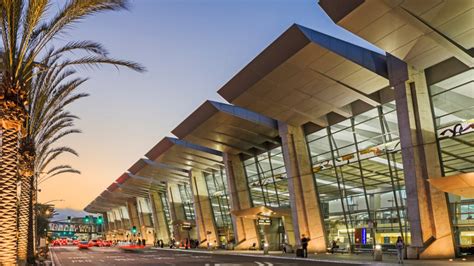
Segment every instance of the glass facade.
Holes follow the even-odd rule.
[[[118,210],[118,216],[115,217],[117,217],[121,220],[122,228],[126,230],[128,230],[131,226],[130,219],[127,208],[125,206],[121,206]]]
[[[137,197],[137,207],[139,212],[142,216],[142,220],[143,224],[141,225],[148,227],[153,227],[152,213],[151,204],[150,200],[147,198]]]
[[[404,186],[404,179],[399,137],[397,116],[394,101],[365,112],[307,136],[307,141],[312,163],[314,176],[324,220],[326,233],[329,243],[335,240],[340,247],[357,251],[362,248],[372,248],[374,244],[382,244],[387,249],[394,244],[398,236],[404,237],[406,243],[410,242],[409,226],[406,217],[405,206],[406,196]]]
[[[445,176],[474,172],[474,70],[471,69],[436,83],[429,86],[430,90],[434,120],[443,174]],[[450,195],[450,208],[458,253],[467,253],[474,254],[474,200],[465,198],[458,196]]]
[[[205,173],[205,178],[213,213],[216,226],[218,231],[218,235],[221,243],[226,242],[233,239],[233,227],[230,213],[229,198],[227,191],[227,179],[225,173],[225,171],[222,166],[219,171],[213,170],[212,173]]]
[[[191,184],[180,184],[179,186],[178,184],[181,199],[183,204],[184,212],[186,220],[194,220],[195,218],[194,205],[192,191],[190,185]]]
[[[287,176],[281,147],[277,147],[250,158],[244,161],[244,166],[247,177],[247,181],[250,191],[253,206],[286,207],[290,207]]]
[[[168,228],[170,236],[173,236],[173,227],[171,219],[170,209],[168,200],[166,192],[162,192],[158,195],[160,195],[160,197],[162,204],[165,217],[166,224]]]

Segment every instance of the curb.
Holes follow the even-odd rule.
[[[51,265],[53,266],[57,266],[62,265],[59,262],[59,261],[55,253],[50,249],[48,253],[49,253],[49,257],[51,258]]]
[[[197,250],[191,250],[171,249],[165,249],[168,250],[178,252],[200,253],[203,254],[224,255],[228,255],[239,256],[264,258],[281,259],[287,260],[308,261],[320,262],[335,263],[343,263],[350,264],[365,265],[370,264],[370,262],[348,261],[334,260],[320,259],[308,258],[288,257],[271,255],[255,254],[249,254],[235,253],[237,254],[229,253],[216,253],[216,252],[201,250],[203,251]],[[150,249],[157,250],[161,250],[158,248],[152,248]]]

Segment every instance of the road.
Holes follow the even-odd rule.
[[[332,265],[336,266],[349,264],[333,263],[323,263],[311,261],[305,261],[289,259],[271,258],[263,256],[259,257],[254,257],[235,255],[214,254],[189,252],[164,249],[152,249],[146,250],[141,253],[134,253],[124,252],[116,248],[101,248],[95,247],[88,250],[79,250],[73,246],[66,246],[62,247],[52,247],[52,252],[53,260],[56,266],[60,265],[64,266],[75,265],[174,265],[179,266],[183,265],[204,266],[278,266],[294,266],[325,265]]]

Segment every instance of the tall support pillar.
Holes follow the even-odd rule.
[[[191,185],[193,193],[195,210],[196,224],[198,231],[198,237],[201,247],[207,247],[207,243],[219,245],[219,240],[217,236],[217,231],[214,219],[211,203],[208,192],[205,178],[202,172],[197,170],[192,170],[188,173],[191,180]]]
[[[326,252],[327,244],[327,240],[325,234],[323,218],[317,193],[312,171],[311,158],[310,158],[304,133],[302,128],[289,125],[285,123],[279,122],[279,132],[282,142],[282,149],[288,180],[293,226],[297,244],[301,245],[301,235],[305,235],[309,239],[308,248],[309,252],[317,252],[319,253]]]
[[[228,185],[228,194],[230,197],[230,204],[231,212],[251,208],[252,206],[250,198],[250,193],[246,178],[245,171],[243,165],[243,163],[238,155],[232,155],[224,152],[224,160]],[[231,214],[232,219],[236,244],[235,249],[249,249],[255,243],[258,248],[260,245],[259,236],[256,224],[253,219],[247,219],[243,217],[238,217],[233,214]]]
[[[431,186],[428,182],[428,178],[440,177],[441,173],[432,115],[430,108],[430,101],[424,72],[418,71],[392,55],[388,54],[387,61],[390,85],[394,88],[397,111],[407,198],[407,215],[410,223],[411,241],[411,247],[408,251],[408,256],[412,258],[451,258],[455,256],[455,249],[451,222],[449,216],[447,194]]]
[[[130,225],[131,227],[135,226],[137,229],[137,233],[141,231],[140,215],[138,211],[137,206],[136,198],[132,198],[134,199],[127,200],[127,209],[129,214],[130,220]],[[138,234],[135,236],[131,236],[132,239],[138,239]]]
[[[179,224],[186,220],[186,214],[185,216],[184,206],[181,197],[179,189],[178,184],[173,183],[169,183],[168,188],[168,192],[170,207],[170,212],[174,230],[174,236],[173,236],[175,240],[180,241],[187,237],[187,233],[185,234]]]
[[[160,195],[156,191],[152,191],[150,194],[150,200],[152,203],[152,211],[155,231],[156,233],[157,240],[161,240],[165,243],[168,243],[170,240],[170,234],[169,229],[167,225],[164,209]]]

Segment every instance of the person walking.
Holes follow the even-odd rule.
[[[308,252],[307,250],[309,239],[303,234],[301,239],[301,243],[303,251],[303,257],[306,258],[308,257]]]
[[[404,244],[403,240],[401,236],[399,236],[397,240],[396,245],[397,254],[398,262],[399,264],[403,264],[403,256]]]
[[[334,254],[335,250],[338,248],[336,240],[333,240],[332,242],[331,253]]]

